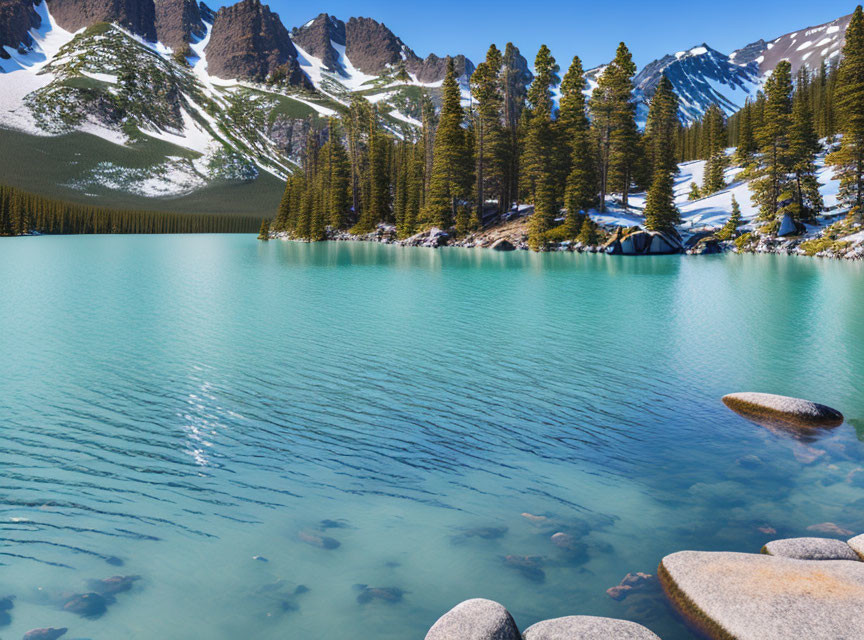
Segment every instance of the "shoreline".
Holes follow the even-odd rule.
[[[712,234],[705,234],[691,246],[687,246],[688,241],[699,234],[693,234],[683,239],[683,250],[649,255],[715,255],[728,253],[743,254],[766,254],[846,260],[864,260],[864,231],[836,240],[824,239],[825,247],[817,246],[815,251],[802,245],[823,240],[824,235],[785,237],[750,232],[746,234],[751,241],[740,245],[734,240],[719,240]],[[503,252],[531,250],[527,242],[527,234],[511,221],[454,239],[448,232],[433,228],[406,238],[398,238],[395,225],[380,222],[375,231],[365,234],[354,234],[344,231],[334,232],[328,229],[325,242],[366,242],[408,247],[440,248],[447,247],[490,250]],[[633,257],[640,254],[623,254],[606,251],[611,239],[607,238],[604,242],[594,245],[584,245],[579,242],[564,242],[552,243],[540,253],[554,253],[558,252],[618,255]],[[285,232],[269,233],[268,240],[308,241],[293,237]],[[705,241],[709,242],[709,250],[699,249],[705,246]]]

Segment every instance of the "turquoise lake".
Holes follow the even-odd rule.
[[[633,570],[654,573],[663,555],[683,549],[757,551],[769,539],[815,534],[807,527],[824,523],[864,533],[864,264],[777,256],[623,257],[450,249],[436,250],[355,243],[263,243],[245,236],[85,236],[0,239],[0,529],[0,594],[17,597],[0,637],[19,638],[32,627],[69,627],[68,639],[421,639],[438,616],[463,599],[486,596],[507,605],[522,629],[540,619],[578,613],[626,618],[645,624],[666,640],[693,638],[653,593],[615,601],[604,592]],[[837,407],[848,422],[806,441],[750,423],[725,408],[719,398],[734,391],[762,391],[803,397]],[[115,575],[141,576],[101,617],[81,617],[60,607],[70,594],[90,591],[86,581]],[[551,544],[556,531],[572,536],[569,550]],[[372,598],[356,584],[385,589],[386,598]]]

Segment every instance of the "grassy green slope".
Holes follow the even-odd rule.
[[[72,133],[55,137],[41,137],[0,128],[0,183],[20,188],[37,194],[79,203],[118,208],[129,208],[190,213],[231,213],[270,216],[277,207],[283,188],[282,182],[270,174],[262,171],[256,180],[246,183],[232,182],[216,183],[185,196],[162,198],[145,197],[103,188],[88,188],[86,193],[66,185],[83,176],[99,162],[108,161],[123,167],[144,168],[158,164],[167,156],[189,156],[195,153],[156,139],[126,147],[122,147],[85,133]]]

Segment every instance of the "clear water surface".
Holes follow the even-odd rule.
[[[0,594],[17,596],[1,636],[15,639],[33,627],[64,626],[70,639],[420,639],[439,615],[464,598],[485,596],[506,604],[522,627],[551,616],[590,614],[634,619],[669,640],[692,637],[651,593],[616,601],[604,593],[630,571],[654,572],[661,556],[680,549],[757,550],[771,538],[808,534],[807,526],[826,522],[864,532],[864,269],[861,264],[770,256],[653,257],[643,258],[404,248],[369,244],[258,242],[251,236],[81,236],[0,239],[0,538]],[[726,410],[719,398],[742,389],[808,397],[842,409],[848,423],[809,442],[770,432]],[[141,577],[100,616],[86,618],[61,608],[71,595],[89,590],[87,581],[120,574]],[[558,531],[571,535],[569,549],[557,548],[549,538]]]

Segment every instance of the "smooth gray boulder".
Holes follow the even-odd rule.
[[[459,604],[439,618],[426,635],[426,640],[521,640],[521,636],[512,617],[505,607],[498,603],[487,599],[470,599]]]
[[[777,540],[768,543],[762,548],[762,552],[768,555],[806,560],[845,560],[860,561],[859,555],[848,544],[839,540],[828,538],[803,537]]]
[[[864,534],[863,534],[848,540],[848,545],[857,553],[861,560],[864,560]]]
[[[757,422],[769,421],[796,427],[828,427],[837,426],[843,422],[843,415],[834,409],[821,404],[802,399],[780,395],[754,392],[731,393],[721,398],[725,405],[740,415]]]
[[[756,554],[720,552],[683,551],[664,557],[657,571],[667,596],[683,616],[710,638],[742,640],[787,640],[795,638],[814,640],[864,639],[864,562],[837,560],[812,561]]]
[[[526,629],[523,635],[524,640],[660,640],[658,636],[646,628],[633,622],[602,617],[586,616],[569,616],[560,618],[547,620],[539,622]]]

